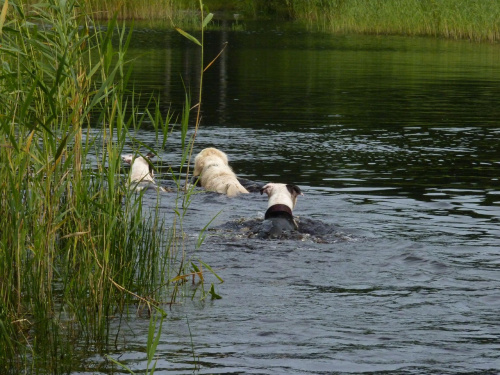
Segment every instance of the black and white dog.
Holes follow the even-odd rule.
[[[268,183],[260,189],[261,194],[265,193],[269,196],[268,203],[268,208],[265,214],[265,222],[268,224],[263,226],[263,235],[271,237],[279,237],[285,232],[290,232],[298,229],[297,223],[294,221],[293,212],[298,196],[303,194],[298,186],[289,184],[273,183]]]
[[[128,154],[122,155],[122,160],[131,166],[131,168],[127,182],[129,187],[138,191],[145,189],[154,189],[165,192],[168,190],[156,184],[154,177],[153,167],[150,160],[155,156],[153,153],[148,153],[145,158],[141,156],[137,156],[132,154]]]

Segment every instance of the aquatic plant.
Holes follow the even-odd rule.
[[[141,111],[133,105],[134,94],[126,91],[130,68],[125,56],[132,34],[126,27],[118,28],[115,18],[103,29],[96,29],[76,0],[61,1],[51,0],[26,7],[5,0],[0,15],[0,29],[2,62],[0,76],[0,103],[3,110],[0,116],[0,338],[0,372],[67,372],[71,370],[75,345],[84,342],[100,351],[104,350],[109,339],[109,325],[114,316],[120,316],[130,309],[145,306],[151,316],[164,315],[162,304],[174,302],[179,293],[179,284],[171,279],[190,272],[190,262],[186,260],[182,220],[191,195],[178,191],[176,202],[176,220],[167,226],[157,207],[146,211],[143,206],[142,193],[130,192],[122,182],[121,154],[127,140],[133,139],[132,128],[139,128],[146,120],[154,120],[158,146],[164,148],[172,114],[163,114],[158,107]],[[180,169],[176,181],[180,180],[192,146],[186,139]],[[183,118],[183,137],[186,138],[190,106],[188,101]],[[160,143],[158,133],[164,136]],[[141,148],[147,146],[135,141]]]
[[[191,109],[189,106],[190,100],[186,93],[186,97],[181,126],[182,142],[182,147],[183,151],[181,163],[181,168],[186,164],[186,169],[184,186],[185,194],[182,206],[186,209],[190,206],[194,186],[189,183],[190,162],[192,158],[193,151],[196,138],[201,122],[201,113],[203,93],[203,79],[205,71],[217,60],[224,50],[226,46],[205,66],[204,53],[204,32],[213,18],[213,13],[207,12],[203,0],[199,0],[200,20],[199,28],[200,32],[200,37],[199,39],[180,28],[176,26],[176,30],[183,36],[200,47],[199,78],[199,86],[197,94],[198,101]],[[191,272],[186,275],[179,274],[173,281],[185,280],[187,275],[193,277],[198,276],[202,287],[200,288],[203,300],[207,295],[204,288],[203,266],[221,282],[224,282],[209,265],[198,259],[200,266],[198,267],[194,262],[190,262],[191,266]],[[196,109],[196,115],[193,132],[187,144],[186,141],[189,114],[192,109]],[[196,250],[200,247],[205,237],[205,232],[210,224],[217,216],[218,214],[213,217],[211,221],[201,228],[196,245]],[[186,210],[181,215],[176,204],[175,210],[182,228],[183,215],[185,215]],[[209,293],[213,299],[221,298],[214,292],[214,285],[212,282]],[[178,191],[180,191],[181,181],[177,179]]]

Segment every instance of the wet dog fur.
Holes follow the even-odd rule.
[[[132,154],[128,154],[122,155],[122,160],[131,166],[131,168],[128,179],[128,184],[130,188],[133,188],[139,191],[145,189],[153,188],[162,191],[166,191],[166,189],[156,184],[154,177],[153,167],[150,161],[155,155],[152,153],[148,153],[145,158],[141,156],[137,156]]]
[[[248,194],[247,189],[241,185],[228,163],[227,155],[223,152],[215,148],[204,148],[195,158],[195,164],[193,174],[194,177],[199,177],[199,182],[201,186],[207,190],[217,192],[232,197],[241,194]]]
[[[293,210],[296,204],[298,196],[303,194],[298,186],[289,184],[272,183],[268,183],[260,190],[261,194],[267,193],[268,197],[268,208],[265,214],[265,220],[263,224],[263,232],[261,236],[279,238],[285,232],[293,231],[299,229],[293,215]]]

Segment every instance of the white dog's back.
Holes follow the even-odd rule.
[[[228,164],[228,159],[225,153],[215,148],[206,148],[199,153],[195,158],[195,165],[193,173],[193,176],[200,176],[200,184],[207,190],[213,191],[231,196],[235,196],[241,193],[246,194],[249,192],[239,183],[236,176]]]
[[[140,156],[134,157],[132,154],[122,155],[122,160],[131,166],[131,169],[129,175],[129,182],[138,182],[142,181],[147,182],[154,182],[154,175],[149,163],[144,157]]]
[[[236,196],[240,194],[248,194],[248,192],[236,179],[236,183],[231,183],[226,185],[226,195],[230,197]]]
[[[158,189],[161,191],[166,191],[166,189],[162,187],[157,185],[154,179],[154,174],[153,169],[150,163],[144,157],[140,156],[136,156],[132,154],[122,155],[122,160],[127,164],[131,165],[131,168],[128,179],[128,185],[132,188],[137,190],[141,190],[151,188]],[[147,156],[148,160],[150,158],[152,154],[148,154]]]

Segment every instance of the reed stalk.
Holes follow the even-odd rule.
[[[166,136],[172,115],[161,113],[159,106],[147,110],[148,118],[128,101],[127,82],[130,71],[125,57],[132,33],[112,20],[104,31],[97,31],[91,27],[89,16],[76,0],[47,0],[29,7],[5,1],[0,16],[1,43],[0,106],[0,255],[0,373],[35,372],[69,372],[72,367],[72,353],[77,342],[86,342],[104,352],[108,338],[111,318],[127,311],[129,306],[146,305],[154,317],[156,310],[164,317],[162,303],[174,302],[179,290],[175,278],[191,272],[189,262],[185,261],[182,221],[185,213],[179,206],[177,221],[167,226],[157,207],[147,212],[142,205],[141,195],[129,190],[122,182],[121,154],[127,140],[133,137],[131,127],[138,128],[148,119],[154,119],[157,132]],[[187,161],[193,144],[187,141],[183,153],[183,167]],[[165,147],[166,140],[157,138],[158,147]],[[178,193],[177,202],[190,198]],[[183,119],[187,127],[189,110]]]

